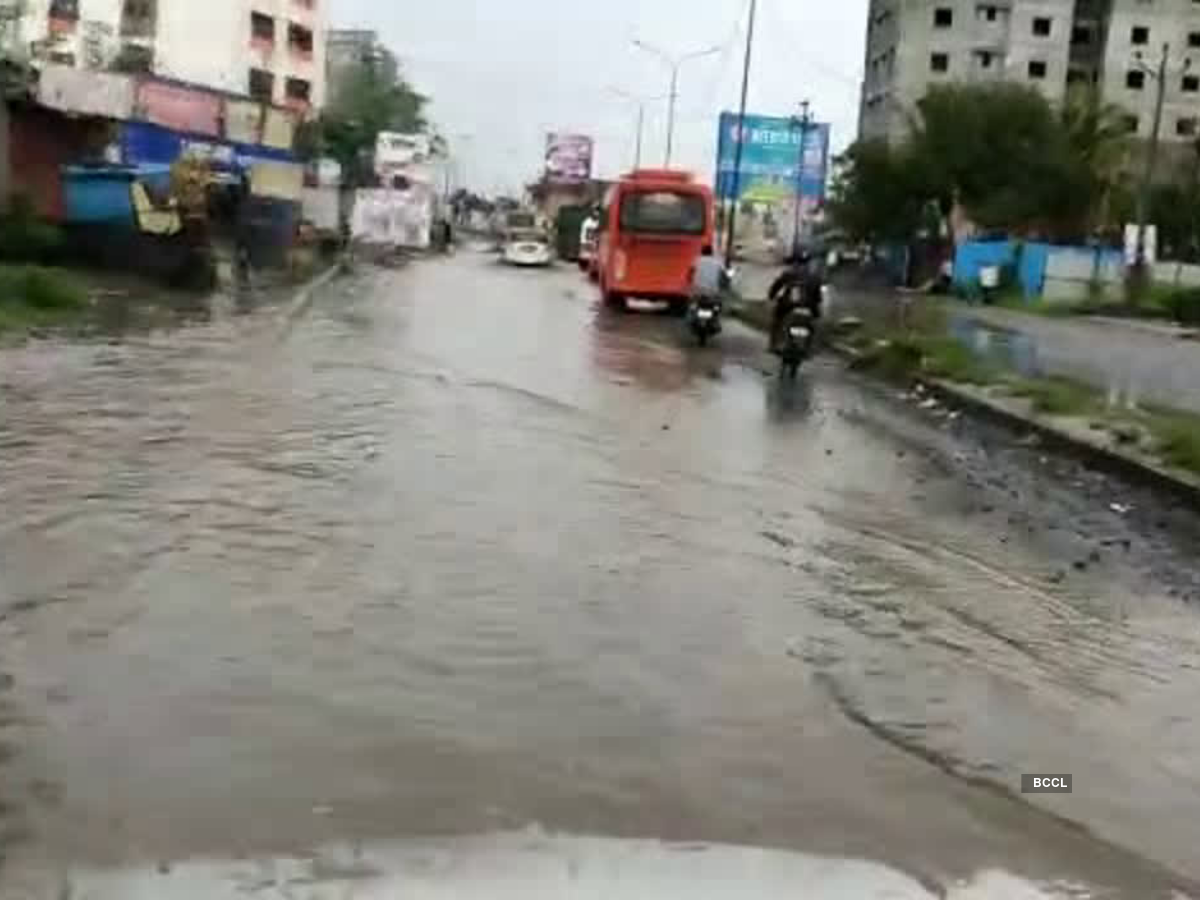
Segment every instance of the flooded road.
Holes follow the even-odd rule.
[[[511,271],[478,253],[335,281],[300,315],[274,311],[112,345],[35,345],[0,355],[0,818],[5,857],[0,896],[35,896],[29,874],[148,865],[165,874],[183,859],[301,854],[336,842],[465,838],[537,827],[551,833],[749,845],[876,861],[936,889],[998,868],[1038,884],[1047,896],[1167,897],[1200,881],[1200,617],[1196,521],[1024,447],[922,414],[820,361],[791,388],[763,375],[758,338],[732,324],[712,350],[690,348],[680,323],[664,316],[607,314],[575,270]],[[1072,773],[1072,795],[1021,796],[1021,773]]]

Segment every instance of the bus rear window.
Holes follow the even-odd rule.
[[[706,225],[706,204],[702,195],[670,191],[630,192],[622,198],[619,217],[621,230],[632,233],[700,235],[704,234]]]

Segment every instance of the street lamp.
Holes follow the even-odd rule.
[[[1156,81],[1156,95],[1150,142],[1147,150],[1144,173],[1137,200],[1135,258],[1130,274],[1129,292],[1131,301],[1137,299],[1145,286],[1147,279],[1146,239],[1149,199],[1158,155],[1170,49],[1170,43],[1164,43],[1157,67],[1151,67],[1145,62],[1141,50],[1134,54],[1135,69]],[[1191,59],[1186,59],[1183,66],[1185,72],[1190,69]]]
[[[639,96],[618,87],[613,86],[608,89],[611,94],[636,104],[637,110],[636,143],[634,169],[640,168],[642,152],[644,125],[644,115],[646,103],[667,98],[665,96],[645,97]]]
[[[721,52],[723,48],[720,45],[674,57],[662,49],[635,39],[632,45],[656,57],[666,64],[671,71],[668,114],[667,138],[664,167],[669,168],[672,154],[675,117],[679,70],[684,63]]]

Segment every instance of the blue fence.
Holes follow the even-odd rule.
[[[997,241],[969,241],[958,245],[955,254],[953,280],[955,287],[972,294],[979,290],[981,270],[987,267],[998,267],[1011,273],[1027,301],[1042,297],[1045,291],[1048,273],[1056,270],[1063,274],[1059,277],[1086,283],[1089,279],[1098,278],[1113,265],[1113,259],[1121,257],[1121,251],[1113,248],[1085,246],[1062,246],[1043,243],[1001,240]]]

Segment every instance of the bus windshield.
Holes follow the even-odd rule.
[[[706,205],[703,195],[668,190],[635,192],[628,193],[622,198],[619,217],[621,230],[631,233],[698,235],[704,234],[706,223]]]

